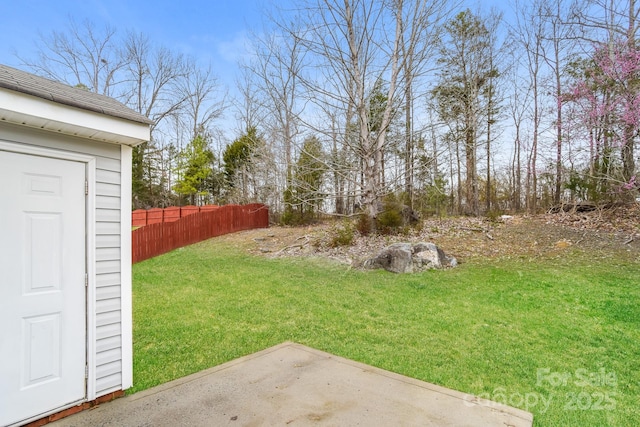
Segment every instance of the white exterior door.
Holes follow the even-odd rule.
[[[85,274],[86,270],[85,227],[85,163],[0,151],[0,426],[10,425],[60,408],[84,399],[86,395],[85,375],[86,355],[86,303]]]

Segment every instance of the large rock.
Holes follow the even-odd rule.
[[[421,242],[414,245],[407,243],[399,243],[393,244],[385,248],[374,257],[365,261],[364,268],[374,269],[383,268],[388,271],[396,273],[409,273],[433,269],[439,269],[457,266],[457,260],[453,257],[448,256],[438,247],[432,243]]]
[[[413,250],[411,245],[407,243],[396,243],[385,248],[375,257],[367,260],[364,264],[365,268],[375,269],[382,268],[395,273],[409,273],[413,271],[413,262],[412,260]]]

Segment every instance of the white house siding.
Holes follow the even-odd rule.
[[[94,344],[95,356],[87,359],[96,363],[93,369],[95,377],[95,398],[122,389],[122,328],[121,301],[120,226],[121,214],[120,187],[121,147],[117,145],[97,142],[25,128],[9,124],[0,124],[0,140],[62,150],[94,156],[96,160],[95,205],[95,323],[96,327]]]

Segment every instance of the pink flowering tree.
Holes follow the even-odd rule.
[[[588,132],[591,156],[590,174],[608,180],[615,180],[623,184],[616,187],[621,190],[634,190],[638,188],[636,176],[634,154],[635,143],[640,130],[640,51],[634,43],[620,41],[610,44],[602,44],[596,47],[592,60],[579,64],[580,73],[576,75],[574,83],[564,98],[565,102],[574,103],[574,111],[580,111],[580,115],[574,115],[574,120]],[[617,152],[621,155],[618,160],[612,155]]]

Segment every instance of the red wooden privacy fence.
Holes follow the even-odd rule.
[[[132,231],[132,262],[135,263],[170,251],[174,249],[195,243],[209,238],[243,230],[268,227],[268,207],[262,204],[251,204],[247,205],[234,205],[218,206],[201,209],[196,208],[196,212],[180,217],[170,216],[162,215],[159,222],[157,216],[152,218],[153,223],[149,221],[149,214],[147,214],[147,225],[143,226]],[[153,209],[146,212],[168,211],[165,209]]]
[[[183,217],[196,213],[219,209],[221,207],[216,205],[194,206],[188,206],[179,207],[175,206],[162,209],[160,208],[155,208],[147,210],[140,209],[132,211],[132,225],[135,227],[139,227],[157,223],[176,221]]]

